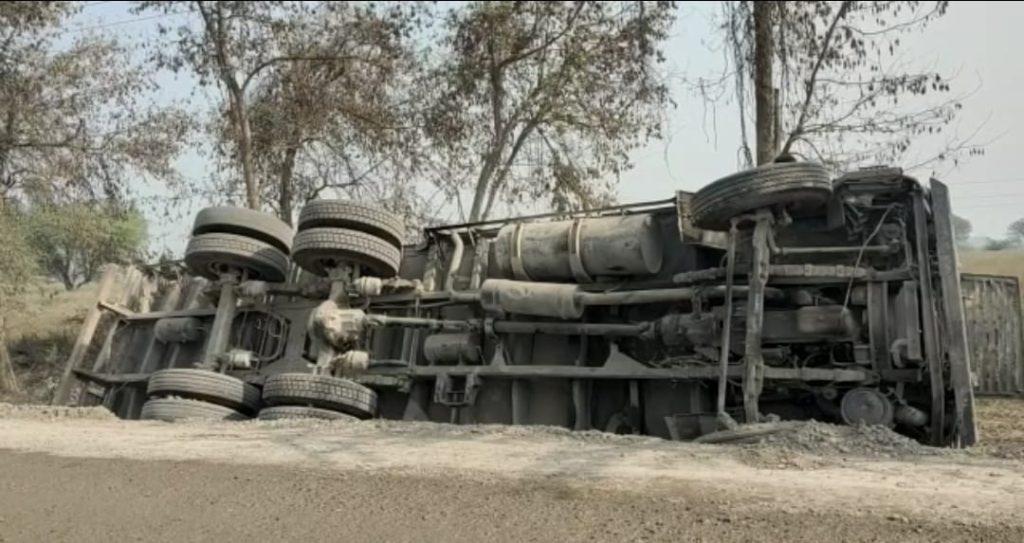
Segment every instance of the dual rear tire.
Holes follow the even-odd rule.
[[[197,214],[185,253],[185,264],[196,275],[217,281],[222,274],[235,272],[247,279],[275,282],[285,281],[289,270],[289,257],[301,268],[317,276],[327,277],[330,269],[343,264],[355,265],[362,273],[382,277],[397,276],[400,263],[404,226],[402,218],[378,207],[337,200],[314,200],[301,209],[297,235],[290,226],[274,216],[249,209],[234,207],[213,207],[204,209]]]
[[[237,273],[249,279],[280,283],[286,279],[289,268],[288,254],[292,246],[293,231],[290,226],[273,216],[249,209],[233,207],[210,207],[199,212],[193,224],[192,235],[185,251],[185,263],[193,274],[214,280],[226,273]]]
[[[292,250],[292,258],[298,266],[312,274],[323,277],[328,276],[331,269],[343,264],[351,264],[359,268],[362,274],[383,277],[394,277],[399,271],[404,225],[402,218],[383,209],[341,200],[313,200],[303,207],[298,222],[298,229]]]
[[[268,377],[264,385],[262,399],[266,407],[260,413],[260,418],[265,419],[307,417],[329,419],[347,418],[366,419],[374,417],[377,413],[377,396],[374,391],[351,380],[332,376],[297,373],[284,373]]]
[[[263,420],[310,418],[330,420],[348,420],[372,418],[377,412],[377,396],[374,391],[350,380],[331,376],[296,373],[279,374],[268,377],[261,392],[257,387],[234,377],[206,370],[181,368],[157,371],[151,376],[147,386],[148,401],[142,406],[141,419],[172,422],[190,419],[217,420],[245,420],[257,414]]]
[[[256,414],[261,406],[259,389],[237,378],[207,370],[181,368],[155,371],[147,384],[148,401],[143,405],[140,418],[147,420],[158,420],[173,422],[190,419],[217,420],[245,420]]]

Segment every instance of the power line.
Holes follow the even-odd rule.
[[[954,187],[964,185],[990,184],[1009,183],[1024,183],[1024,178],[1003,178],[1005,179],[987,180],[965,181],[945,181],[950,187]]]
[[[955,205],[955,201],[953,207],[958,210],[996,207],[1013,206],[1020,207],[1022,203],[1018,202],[1001,201],[999,202],[988,202],[979,204],[975,204],[963,206],[959,206]]]
[[[993,198],[1024,197],[1024,193],[997,193],[993,194],[971,194],[959,197],[954,198],[957,200],[971,199],[978,198]]]
[[[159,19],[174,16],[183,15],[187,12],[172,12],[142,17],[128,19],[124,19],[95,25],[79,26],[69,28],[63,32],[75,32],[81,32],[112,27]]]

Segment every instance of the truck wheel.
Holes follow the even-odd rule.
[[[148,381],[147,392],[148,396],[178,396],[224,406],[254,416],[260,408],[261,395],[259,389],[237,378],[207,370],[195,369],[169,369],[154,372]]]
[[[192,235],[196,236],[211,233],[220,233],[233,234],[258,240],[273,246],[286,254],[290,251],[294,231],[289,225],[272,215],[245,208],[235,207],[210,207],[202,210],[197,214],[193,226]]]
[[[350,380],[331,376],[294,373],[284,373],[268,377],[263,387],[263,402],[270,406],[302,406],[315,407],[349,414],[363,419],[372,417],[376,414],[377,404],[377,397],[374,391]]]
[[[698,191],[690,201],[692,223],[700,228],[712,230],[729,230],[731,218],[766,207],[783,207],[793,216],[801,216],[819,209],[830,197],[832,188],[827,170],[820,164],[805,162],[767,164],[722,178],[707,185]]]
[[[194,274],[214,280],[219,279],[221,273],[232,270],[240,270],[247,274],[249,279],[276,282],[284,281],[289,267],[289,263],[287,255],[274,246],[259,240],[235,234],[217,233],[206,233],[192,237],[187,245],[184,259],[186,264]]]
[[[192,419],[217,420],[248,420],[247,416],[230,408],[206,402],[173,397],[149,399],[142,407],[140,419],[145,420],[159,420],[169,422],[174,422]]]
[[[264,408],[259,412],[258,419],[263,420],[283,420],[306,419],[337,420],[342,420],[355,421],[359,418],[341,412],[313,407],[289,405],[282,405],[280,406],[268,407]]]
[[[314,228],[341,228],[358,231],[384,239],[401,249],[404,236],[404,222],[401,217],[378,207],[340,200],[325,200],[311,200],[301,210],[298,222],[298,231]]]
[[[327,277],[329,269],[343,263],[355,264],[363,267],[373,275],[384,277],[392,277],[397,274],[402,253],[397,246],[386,240],[367,233],[341,228],[310,228],[301,231],[295,236],[291,258],[303,269],[318,276]]]

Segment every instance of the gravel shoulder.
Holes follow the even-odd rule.
[[[165,540],[338,539],[357,541],[474,540],[664,540],[668,539],[759,540],[816,536],[849,540],[1024,540],[1024,464],[979,453],[938,451],[875,434],[868,439],[827,425],[806,426],[795,433],[750,445],[704,445],[540,427],[462,426],[380,421],[347,422],[267,421],[174,424],[118,420],[98,409],[0,407],[0,540],[97,540],[109,537]]]

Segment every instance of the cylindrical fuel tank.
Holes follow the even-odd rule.
[[[199,340],[203,335],[203,327],[199,320],[189,317],[180,317],[178,318],[165,318],[157,320],[154,326],[154,333],[157,340],[164,343],[187,343]]]
[[[500,229],[494,244],[495,268],[500,277],[528,281],[562,281],[591,282],[600,277],[617,276],[647,276],[660,272],[663,259],[663,247],[660,232],[651,214],[582,218],[566,221],[510,224]]]
[[[425,358],[433,364],[455,364],[459,363],[474,364],[480,364],[482,354],[481,339],[478,333],[439,333],[427,337],[424,342],[423,351]]]

